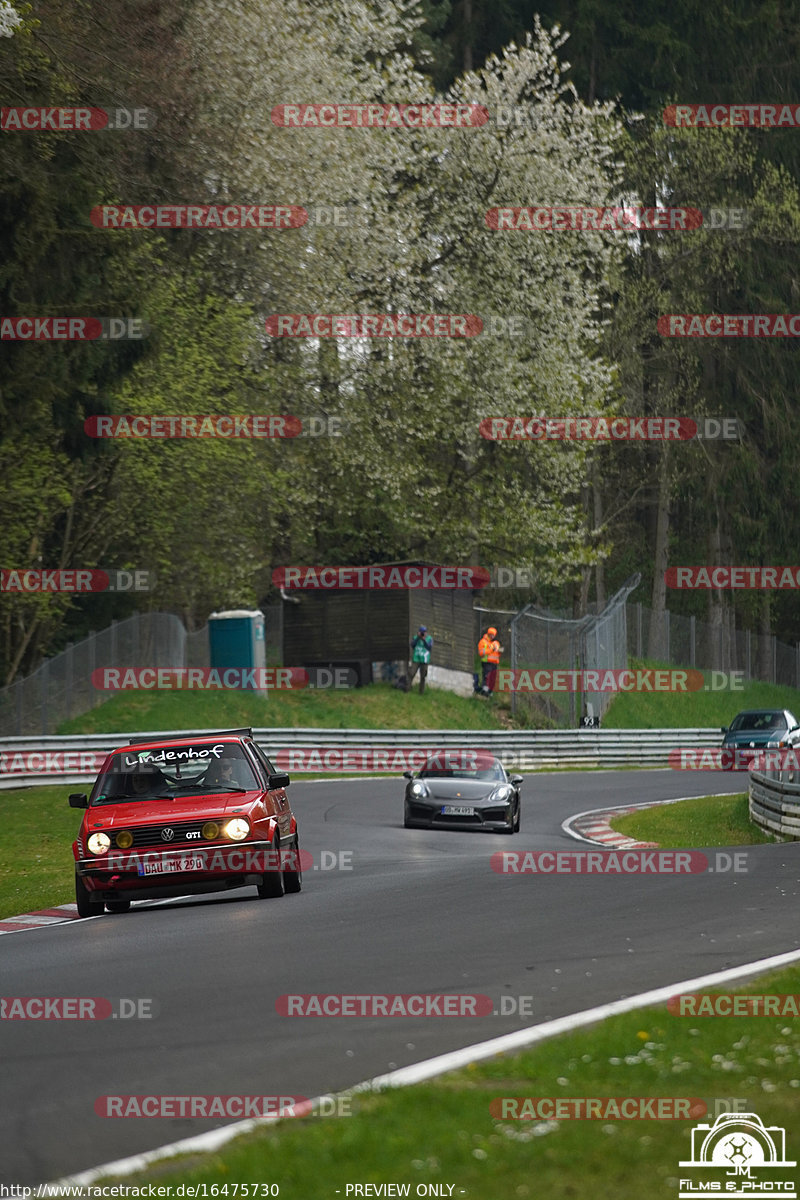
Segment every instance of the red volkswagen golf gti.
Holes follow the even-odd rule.
[[[69,805],[86,810],[73,848],[77,907],[81,917],[129,910],[132,901],[218,891],[254,885],[263,898],[301,891],[302,878],[297,824],[286,795],[290,775],[277,772],[254,739],[250,728],[197,736],[185,735],[167,738],[136,738],[107,757],[90,794],[70,794]]]

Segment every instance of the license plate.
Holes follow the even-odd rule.
[[[466,816],[473,816],[475,815],[473,807],[452,805],[442,805],[441,815]]]
[[[158,861],[146,861],[138,865],[138,872],[140,876],[188,871],[200,871],[208,869],[206,862],[203,856],[190,856],[177,859]]]

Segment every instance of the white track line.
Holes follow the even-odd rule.
[[[693,991],[768,971],[800,961],[800,948],[733,968],[688,980],[684,980],[475,1044],[368,1080],[337,1094],[342,1097],[415,1084],[494,1056],[524,1048],[546,1039],[590,1025],[612,1016],[663,1003],[681,991]],[[199,1151],[210,1152],[239,1136],[258,1127],[293,1118],[265,1117],[247,1119],[165,1145],[156,1149],[101,1165],[59,1180],[47,1186],[86,1186],[105,1176],[124,1176],[143,1170],[152,1163],[178,1155]],[[311,1102],[315,1110],[323,1097],[317,1097]]]

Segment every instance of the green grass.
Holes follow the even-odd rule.
[[[335,691],[316,690],[280,691],[263,698],[245,691],[122,691],[90,711],[62,723],[57,730],[58,734],[229,728],[242,726],[389,729],[502,729],[498,713],[504,706],[495,700],[488,703],[477,697],[464,698],[448,691],[427,687],[423,696],[415,689],[407,694],[387,684],[373,684],[363,688]]]
[[[614,818],[610,822],[612,829],[638,840],[655,842],[665,849],[680,848],[732,846],[770,843],[776,841],[750,821],[747,793],[687,799],[674,804],[666,804]]]
[[[3,813],[3,835],[0,841],[0,918],[74,901],[74,866],[71,844],[77,834],[82,813],[68,807],[67,798],[70,792],[81,790],[81,785],[62,785],[20,789],[0,792],[0,807]]]
[[[657,692],[620,693],[612,701],[602,723],[604,729],[646,729],[695,727],[704,728],[728,726],[738,711],[754,708],[787,708],[800,719],[800,691],[794,688],[759,682],[745,682],[742,691],[703,691],[680,693]],[[661,669],[682,669],[666,664],[630,659],[630,667],[651,667]],[[710,687],[711,672],[701,672]]]
[[[195,1183],[219,1185],[258,1181],[279,1184],[281,1196],[320,1200],[344,1194],[347,1184],[409,1184],[412,1197],[418,1184],[455,1185],[452,1195],[481,1200],[522,1197],[572,1200],[593,1195],[623,1200],[673,1200],[678,1191],[679,1161],[690,1156],[690,1130],[697,1119],[713,1122],[716,1114],[741,1099],[740,1111],[758,1112],[765,1124],[787,1127],[787,1156],[793,1159],[800,1111],[800,1023],[785,1017],[680,1017],[662,1006],[611,1018],[597,1025],[547,1041],[517,1055],[498,1057],[422,1085],[352,1098],[350,1117],[292,1119],[252,1132],[214,1153],[159,1162],[143,1173],[124,1177],[126,1185]],[[501,1097],[673,1097],[705,1100],[710,1115],[692,1120],[539,1121],[494,1119],[489,1108],[492,1098]],[[794,968],[748,983],[741,993],[800,993],[800,970]],[[210,1123],[197,1121],[198,1133]]]

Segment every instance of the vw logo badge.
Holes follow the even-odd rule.
[[[161,832],[161,836],[162,840],[166,841],[170,841],[174,839],[174,830],[170,827],[164,827]]]

